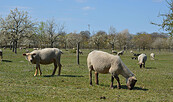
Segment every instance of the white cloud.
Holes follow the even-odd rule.
[[[88,6],[87,6],[82,8],[84,10],[94,10],[96,8]]]

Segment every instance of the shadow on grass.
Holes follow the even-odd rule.
[[[62,77],[83,77],[85,76],[79,75],[59,75]]]
[[[11,62],[13,61],[7,60],[2,60],[2,62]]]
[[[145,67],[145,69],[156,69],[158,68],[152,67]]]
[[[139,90],[144,91],[148,91],[148,89],[144,88],[136,87],[136,86],[131,90]],[[125,85],[121,85],[121,89],[127,89],[128,90],[127,86]],[[100,86],[110,87],[111,86],[107,85],[100,84]],[[115,84],[114,89],[117,89],[117,85],[116,86]]]
[[[81,75],[61,75],[59,76],[58,77],[85,77]],[[53,75],[45,75],[42,77],[56,77],[58,76],[57,75],[51,76]]]

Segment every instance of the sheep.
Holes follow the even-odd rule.
[[[116,79],[118,83],[117,84],[117,88],[119,89],[121,88],[120,81],[118,76],[119,74],[126,78],[126,81],[128,89],[133,89],[133,86],[134,88],[136,81],[137,83],[137,80],[134,75],[126,66],[122,61],[118,55],[113,55],[106,52],[94,50],[95,51],[93,51],[89,53],[87,58],[87,62],[89,73],[90,86],[91,84],[92,86],[92,71],[95,71],[95,81],[97,85],[99,84],[98,79],[98,73],[105,74],[111,73],[109,74],[113,75],[111,77],[111,83],[110,87],[113,88],[114,88],[113,85],[114,78]]]
[[[3,53],[1,49],[0,50],[0,61],[2,61],[3,57]]]
[[[124,51],[124,50],[120,51],[116,54],[119,56],[119,55],[123,55]]]
[[[110,52],[117,54],[117,51],[113,50]]]
[[[79,54],[83,55],[83,53],[80,49],[79,52]],[[77,49],[76,52],[77,54]]]
[[[140,66],[141,69],[142,67],[145,68],[145,62],[147,61],[147,57],[145,53],[144,55],[143,53],[139,55],[138,58],[139,63],[138,63]]]
[[[150,54],[151,60],[155,60],[154,57],[155,59],[155,54],[153,53]]]
[[[132,53],[134,57],[132,57],[132,59],[137,59],[138,56],[141,54],[137,54],[132,51],[131,49],[130,53]],[[135,57],[135,58],[134,57]]]
[[[39,50],[39,48],[33,48],[33,50]]]
[[[44,64],[43,65],[54,63],[54,70],[52,74],[52,77],[55,73],[57,68],[57,64],[59,66],[59,70],[58,74],[59,76],[61,71],[61,67],[62,65],[60,63],[61,51],[57,48],[44,48],[46,49],[39,50],[35,50],[30,53],[24,53],[23,56],[26,56],[26,59],[33,64],[36,64],[36,68],[34,76],[37,76],[38,68],[39,70],[39,75],[43,74],[42,73],[40,68],[40,64]]]

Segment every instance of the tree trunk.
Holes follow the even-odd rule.
[[[15,40],[15,54],[17,54],[17,44],[18,44],[17,40]]]
[[[12,48],[13,53],[15,49],[15,41],[13,41],[12,43],[12,45],[13,43]]]

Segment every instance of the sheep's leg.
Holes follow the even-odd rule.
[[[36,68],[34,76],[37,76],[38,70],[38,65],[36,65]]]
[[[112,88],[114,88],[113,85],[114,78],[115,77],[111,76],[111,83],[110,88],[114,89]]]
[[[54,70],[52,74],[52,77],[55,73],[57,68],[57,64],[54,60]]]
[[[143,65],[143,68],[145,68],[145,62]]]
[[[58,64],[59,67],[58,76],[60,76],[61,70],[62,65],[60,64]]]
[[[118,76],[114,76],[117,81],[117,88],[120,89],[121,89],[121,86],[120,81]]]
[[[92,85],[92,70],[89,70],[89,75],[90,85]]]
[[[41,68],[40,70],[40,65],[38,65],[39,73],[40,77],[42,75]]]
[[[142,68],[142,64],[140,64],[140,68]]]
[[[95,72],[95,82],[98,86],[99,85],[98,76],[98,72]]]

